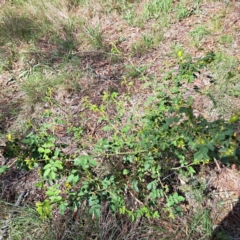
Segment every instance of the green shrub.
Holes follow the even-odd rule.
[[[196,70],[212,62],[215,54],[210,53],[200,60],[194,61],[188,58],[184,58],[182,52],[179,51],[180,65],[178,73],[174,76],[170,75],[169,81],[173,81],[174,98],[159,88],[154,97],[149,98],[141,117],[132,113],[126,120],[126,111],[123,103],[128,99],[121,99],[116,92],[104,93],[101,105],[97,106],[85,99],[84,106],[93,113],[98,113],[98,121],[104,124],[103,130],[105,137],[100,138],[96,143],[92,142],[90,147],[85,143],[80,144],[79,154],[68,156],[61,151],[61,146],[55,138],[52,124],[45,123],[27,136],[21,141],[9,138],[7,145],[9,152],[18,157],[18,166],[27,169],[38,167],[41,179],[37,185],[46,191],[47,198],[43,203],[37,202],[37,210],[43,219],[50,217],[53,205],[57,206],[62,214],[69,207],[73,208],[88,207],[91,215],[95,218],[100,217],[102,203],[107,203],[112,211],[129,216],[132,220],[144,216],[148,218],[159,218],[163,211],[168,211],[170,218],[181,213],[181,203],[186,199],[174,187],[177,183],[179,174],[186,176],[193,176],[196,172],[196,166],[212,163],[217,160],[227,163],[239,161],[238,141],[235,132],[235,125],[220,119],[216,121],[210,122],[203,118],[194,116],[191,99],[185,100],[181,97],[178,87],[181,82],[191,78]],[[116,112],[114,117],[108,109],[110,105]],[[1,169],[2,172],[8,169]],[[51,114],[48,119],[52,119]],[[85,135],[81,131],[81,136]]]

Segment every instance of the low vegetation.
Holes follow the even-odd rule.
[[[8,231],[1,229],[0,238],[21,239],[197,239],[226,239],[237,237],[237,225],[226,226],[224,222],[231,208],[224,202],[238,198],[238,190],[232,186],[240,181],[238,166],[240,162],[239,139],[239,75],[240,71],[238,31],[240,21],[236,16],[240,8],[239,4],[231,1],[219,2],[198,0],[162,1],[138,1],[116,0],[99,1],[59,0],[53,1],[17,0],[3,3],[0,15],[0,49],[1,53],[0,72],[0,143],[1,155],[0,178],[1,208],[0,219],[4,227],[8,221]],[[19,207],[15,202],[22,191],[26,192]],[[230,179],[228,187],[219,181],[220,176]],[[228,197],[220,195],[223,189]],[[221,218],[222,209],[227,210]]]

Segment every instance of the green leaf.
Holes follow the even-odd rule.
[[[133,128],[132,124],[130,124],[125,126],[121,129],[122,134],[123,133],[125,133],[129,132],[130,129],[131,131],[132,126]]]
[[[54,147],[55,146],[52,142],[48,142],[44,144],[43,147],[48,148]]]
[[[39,153],[44,153],[45,151],[45,149],[41,147],[39,147],[38,150]]]
[[[152,199],[153,200],[157,199],[156,198],[156,191],[154,190],[152,191],[151,191],[149,195]]]
[[[59,156],[60,152],[58,149],[54,151],[54,156],[57,157]]]
[[[97,162],[92,158],[93,159],[89,159],[88,162],[90,166],[95,167],[97,166]]]
[[[179,202],[181,202],[185,201],[185,198],[182,196],[178,196],[178,198],[177,198]]]
[[[65,201],[61,201],[60,205],[59,206],[60,214],[64,215],[65,212],[68,206],[68,203]]]
[[[144,212],[143,213],[142,209],[137,209],[136,213],[137,211],[137,213],[136,217],[139,218],[143,216]]]
[[[52,196],[57,195],[62,191],[56,188],[60,187],[59,186],[59,184],[55,185],[54,186],[49,188],[46,192],[47,197],[48,196]]]
[[[154,218],[160,218],[160,216],[158,212],[159,211],[155,211],[152,216]]]
[[[87,155],[82,155],[84,156],[80,156],[74,160],[74,165],[78,165],[77,166],[79,165],[83,167],[85,169],[89,167],[88,164],[92,166],[97,166],[97,162],[94,160],[93,156]]]
[[[46,154],[51,153],[51,150],[49,149],[45,149],[44,152]]]
[[[227,130],[220,133],[228,136],[232,136],[234,134],[234,130],[232,129]]]
[[[191,167],[187,167],[188,172],[192,177],[195,172],[196,174],[196,172],[193,167],[189,166]]]
[[[62,197],[60,196],[56,196],[58,195],[49,197],[50,201],[53,203],[54,203],[58,202],[62,200]]]
[[[43,168],[44,170],[52,167],[52,164],[48,163],[50,164],[45,165]]]
[[[97,205],[92,206],[89,211],[89,213],[94,215],[94,218],[95,216],[98,220],[100,218],[100,214],[101,210],[100,212],[101,208],[101,205],[97,204]]]
[[[98,197],[95,195],[94,195],[90,197],[89,200],[89,205],[92,206],[93,206],[99,203]]]
[[[125,214],[126,210],[126,206],[124,204],[119,210],[120,214]]]
[[[176,192],[171,196],[168,198],[172,200],[170,201],[173,206],[176,202],[176,204],[185,200],[186,199],[182,196],[179,196],[177,192]]]
[[[208,149],[212,151],[214,151],[214,143],[208,143],[207,146]]]
[[[49,167],[48,170],[47,168],[45,172],[44,170],[44,175],[42,176],[46,178],[49,174],[51,170]]]
[[[104,131],[110,131],[115,129],[111,126],[107,125],[108,126],[105,126],[101,129]]]
[[[63,169],[62,162],[58,160],[57,161],[56,160],[54,164],[57,168],[62,169]]]
[[[133,181],[132,181],[131,185],[134,191],[139,192],[138,183],[139,182],[135,180]]]
[[[49,176],[51,180],[52,178],[54,180],[56,177],[56,175],[54,171],[50,171],[50,172]]]
[[[178,197],[178,193],[176,192],[172,195],[174,199]]]
[[[201,147],[200,147],[199,151],[194,154],[194,160],[201,161],[199,160],[207,159],[209,158],[207,152],[208,154],[208,148],[205,146]]]
[[[68,177],[67,181],[68,183],[72,183],[71,182],[75,184],[79,181],[79,175],[76,175],[72,174]]]
[[[149,169],[151,166],[151,162],[147,161],[149,162],[145,162],[144,165],[144,169],[145,171]]]
[[[5,172],[9,169],[8,167],[4,165],[5,166],[1,166],[0,169],[0,174],[4,173]]]
[[[177,206],[174,210],[174,214],[177,215],[177,214],[182,216],[182,207],[181,206]]]
[[[134,156],[132,155],[126,155],[123,157],[123,161],[124,163],[128,161],[128,162],[132,163],[134,159]]]
[[[207,157],[208,149],[205,145],[204,147],[201,147],[200,150],[203,155]]]
[[[157,181],[155,180],[151,182],[147,185],[147,189],[149,189],[147,190],[156,189],[157,185]]]
[[[89,156],[84,156],[86,157],[82,156],[80,157],[78,157],[78,158],[74,160],[74,165],[78,165],[77,166],[79,165],[83,167],[85,167],[88,161],[87,157]]]
[[[52,218],[52,205],[51,205],[49,200],[44,200],[44,202],[37,202],[36,205],[37,208],[36,209],[39,214],[44,221],[47,218]]]

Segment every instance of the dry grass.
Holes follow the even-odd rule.
[[[184,49],[184,53],[194,58],[204,56],[206,52],[212,51],[217,53],[217,60],[201,72],[191,85],[186,85],[186,95],[195,97],[195,113],[212,120],[220,116],[227,119],[240,105],[239,96],[240,26],[239,15],[240,7],[238,2],[206,1],[180,1],[185,8],[180,8],[176,0],[168,13],[161,10],[161,14],[148,11],[149,5],[159,1],[129,1],[125,0],[101,1],[56,0],[56,1],[20,0],[16,1],[6,1],[2,4],[0,14],[0,48],[1,52],[0,73],[0,125],[1,139],[8,132],[24,135],[27,130],[26,123],[30,120],[39,126],[45,121],[55,124],[55,118],[68,123],[62,128],[54,128],[59,141],[68,142],[71,154],[75,154],[79,143],[84,141],[87,151],[91,150],[91,144],[107,134],[103,132],[98,122],[99,114],[92,114],[84,105],[84,99],[88,98],[90,102],[100,106],[104,92],[116,91],[124,103],[125,113],[121,122],[116,122],[115,128],[124,123],[130,115],[138,115],[140,119],[145,110],[145,103],[148,97],[154,95],[163,82],[164,74],[169,71],[177,72],[177,62],[176,53],[178,49]],[[168,239],[210,239],[213,222],[216,215],[211,216],[209,209],[199,199],[187,202],[183,207],[184,216],[172,220],[164,215],[157,221],[141,219],[133,224],[127,217],[113,215],[104,205],[100,221],[89,218],[85,210],[80,210],[74,215],[71,211],[64,217],[59,216],[51,222],[42,222],[33,209],[28,207],[19,209],[13,221],[11,232],[11,239],[29,239],[33,236],[39,239]],[[84,135],[73,138],[67,129],[74,126],[84,129]],[[196,191],[202,199],[208,199],[209,195],[197,187],[190,184],[191,191]],[[4,220],[9,210],[2,201],[0,218]],[[116,111],[115,106],[107,105],[107,111],[113,121]],[[47,108],[52,114],[50,120],[40,116]],[[198,181],[205,186],[205,191],[216,185]],[[205,84],[209,73],[213,78],[213,83]],[[206,178],[216,171],[212,169],[203,174]],[[193,89],[195,85],[200,86],[202,92],[196,93]],[[218,199],[212,205],[218,215]],[[121,84],[125,76],[128,84]],[[221,186],[229,193],[225,186],[222,182]],[[15,187],[11,186],[13,195]],[[187,9],[187,13],[179,11]],[[215,183],[221,183],[215,179]]]

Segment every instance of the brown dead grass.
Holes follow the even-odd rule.
[[[126,65],[133,66],[148,65],[146,74],[153,76],[158,84],[161,83],[164,73],[169,70],[177,71],[174,45],[182,45],[185,52],[194,57],[202,57],[206,52],[222,50],[240,60],[240,22],[239,18],[240,6],[238,2],[230,4],[227,8],[223,2],[204,1],[200,14],[191,16],[171,25],[169,29],[163,29],[163,40],[158,45],[143,54],[131,55],[132,47],[145,33],[154,32],[154,26],[159,23],[150,20],[145,23],[142,28],[129,25],[114,8],[114,2],[109,14],[103,9],[109,9],[109,3],[101,3],[94,1],[88,1],[87,5],[69,8],[67,2],[63,0],[56,6],[46,1],[46,5],[32,5],[27,8],[37,20],[38,24],[47,23],[52,26],[48,31],[48,35],[42,36],[35,43],[36,50],[30,51],[28,43],[21,43],[15,51],[26,59],[13,58],[13,62],[0,73],[0,117],[0,131],[5,134],[9,129],[14,128],[14,121],[18,118],[8,111],[9,108],[20,109],[24,105],[23,94],[19,89],[21,80],[20,73],[26,69],[26,63],[31,59],[35,63],[48,63],[52,67],[61,66],[62,58],[67,53],[66,49],[62,49],[55,40],[50,37],[53,31],[59,39],[68,40],[69,31],[64,31],[64,27],[68,26],[70,20],[73,24],[72,38],[75,44],[73,53],[78,59],[79,75],[71,79],[71,73],[76,71],[75,67],[69,66],[63,71],[68,73],[65,87],[55,90],[53,98],[58,103],[58,107],[54,107],[51,111],[65,119],[72,114],[70,124],[74,125],[79,121],[86,129],[86,146],[89,138],[96,140],[104,136],[101,125],[96,124],[99,116],[87,110],[83,105],[83,98],[88,96],[93,104],[100,105],[102,100],[102,93],[112,88],[116,88],[120,96],[126,94],[127,90],[121,83],[125,70]],[[214,189],[212,199],[207,203],[212,210],[212,218],[215,224],[229,230],[230,235],[233,225],[239,221],[238,206],[240,179],[238,170],[223,167],[220,173],[213,169],[204,173],[204,177],[212,175],[208,183],[208,189]],[[30,191],[27,202],[32,203],[45,198],[41,193],[37,193],[33,186],[36,181],[36,172],[31,172],[25,175],[14,169],[7,174],[1,177],[2,190],[1,195],[6,201],[13,202],[22,189],[27,187]],[[154,222],[147,222],[145,226],[151,225],[153,230],[146,230],[141,239],[164,239],[164,237],[171,237],[171,239],[185,239],[189,233],[185,226],[191,216],[190,212],[184,220],[177,218],[175,222],[164,218]],[[194,96],[195,100],[194,106],[196,115],[202,115],[207,119],[212,120],[219,116],[214,111],[210,98],[192,91],[195,84],[203,88],[210,87],[203,73],[193,84],[185,86],[189,89],[185,94]],[[135,77],[131,93],[131,98],[125,106],[129,114],[142,114],[136,111],[150,95],[154,93],[154,85],[147,88],[142,87],[142,83]],[[103,37],[104,43],[107,47],[112,41],[122,53],[119,61],[115,61],[114,56],[101,50],[94,49],[83,26],[95,28],[99,24],[99,30]],[[72,135],[67,133],[67,127],[59,125],[53,131],[59,142],[68,142],[68,148],[62,150],[71,155],[78,151],[76,143],[71,139]],[[199,44],[205,49],[199,49],[193,46],[189,32],[199,25],[206,25],[210,32]],[[112,224],[120,223],[105,209],[101,222],[103,231],[110,228]],[[118,230],[122,234],[131,231],[137,232],[140,225],[133,225],[127,220],[123,224],[122,229]],[[25,115],[32,114],[31,117],[39,117],[38,113],[51,106],[35,106],[31,111],[24,109]],[[233,37],[233,43],[222,45],[219,40],[223,33]],[[141,1],[140,4],[136,3],[136,13],[140,14],[145,1]],[[233,98],[231,102],[235,104],[233,108],[240,105],[239,98]],[[9,56],[13,53],[11,49],[5,46],[1,47],[7,50]],[[8,80],[13,77],[18,81],[8,84]],[[114,109],[109,107],[108,111],[114,115]],[[188,239],[197,239],[199,234]],[[186,205],[186,216],[189,210]],[[220,20],[214,22],[213,17]],[[124,36],[124,41],[118,41]],[[74,81],[74,86],[69,83]],[[54,55],[57,51],[60,55]],[[79,17],[79,22],[75,19]],[[236,227],[233,231],[235,235]],[[110,222],[109,226],[105,225]]]

